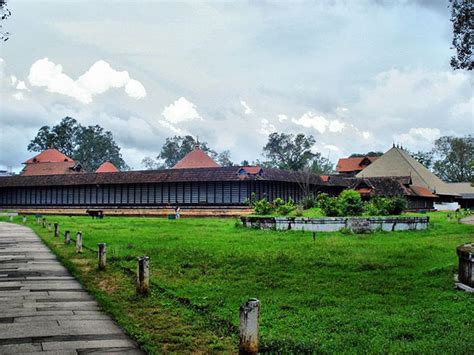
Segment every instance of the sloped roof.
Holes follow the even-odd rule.
[[[468,199],[474,199],[474,186],[470,185],[472,184],[468,182],[462,182],[458,183],[449,183],[447,184],[451,190],[461,195],[461,198]]]
[[[44,163],[49,163],[70,162],[74,162],[72,159],[67,156],[56,149],[53,148],[49,148],[33,157],[22,164]]]
[[[203,151],[199,148],[196,147],[193,151],[190,152],[175,165],[171,169],[179,169],[200,168],[212,168],[221,167]]]
[[[366,156],[362,157],[344,158],[339,159],[339,160],[336,167],[336,171],[341,173],[359,171],[363,170],[365,167],[374,161],[378,159],[378,157],[373,157]],[[361,164],[365,161],[369,162],[368,163],[367,165],[363,164],[364,165]]]
[[[108,161],[105,162],[99,166],[95,172],[98,173],[108,173],[119,172],[119,170],[115,165]]]
[[[73,174],[78,172],[72,169],[77,164],[73,161],[65,161],[61,162],[50,162],[38,163],[26,164],[26,165],[21,173],[22,176],[51,175],[64,174]]]
[[[263,169],[259,166],[244,166],[239,169],[239,171],[242,170],[244,170],[246,173],[254,175],[259,174],[262,170]]]
[[[382,156],[356,175],[356,177],[363,178],[395,176],[410,176],[412,180],[412,185],[423,187],[436,194],[458,196],[458,194],[445,183],[415,159],[408,154],[405,150],[397,147],[393,147]]]

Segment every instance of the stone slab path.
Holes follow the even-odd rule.
[[[469,216],[464,218],[459,221],[463,224],[469,224],[474,225],[474,216]]]
[[[68,272],[49,249],[31,229],[11,223],[0,223],[0,354],[109,354],[113,353],[128,354],[142,354],[137,347],[112,320],[109,316],[101,312],[97,303]]]

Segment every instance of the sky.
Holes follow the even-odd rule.
[[[9,0],[12,15],[2,26],[12,34],[7,42],[0,44],[0,169],[21,170],[22,162],[35,154],[27,151],[27,145],[41,126],[57,124],[64,116],[74,117],[83,125],[99,125],[112,132],[128,165],[135,169],[144,169],[140,162],[145,156],[156,157],[167,136],[191,134],[217,151],[230,150],[233,162],[261,159],[262,150],[271,132],[302,133],[315,136],[314,150],[333,161],[353,153],[388,150],[394,142],[412,151],[431,149],[434,139],[444,135],[465,135],[474,132],[473,74],[466,71],[453,71],[450,66],[452,31],[447,0],[267,1],[166,2],[162,1],[41,1]]]

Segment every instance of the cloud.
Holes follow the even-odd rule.
[[[168,129],[176,134],[182,134],[183,132],[182,130],[176,127],[167,121],[163,120],[159,120],[158,122],[164,127]]]
[[[322,134],[328,131],[333,133],[337,133],[342,131],[346,126],[346,124],[337,119],[333,120],[328,119],[320,115],[316,115],[309,111],[305,113],[298,119],[292,118],[292,122],[298,125],[308,128],[312,128]]]
[[[244,109],[244,113],[248,115],[253,113],[253,111],[248,105],[245,101],[240,101],[241,105],[243,106],[245,110]]]
[[[261,121],[261,126],[258,132],[264,135],[268,135],[276,131],[276,129],[274,125],[270,123],[268,119],[263,118]]]
[[[366,131],[363,131],[362,133],[362,137],[365,139],[369,139],[371,136],[370,132]]]
[[[396,143],[400,143],[404,146],[410,150],[426,150],[431,149],[435,140],[441,136],[441,131],[437,128],[411,128],[409,131],[401,134],[396,134],[392,137]]]
[[[19,93],[12,94],[12,98],[13,97],[17,100],[19,101],[24,100],[24,96],[22,92],[17,92]]]
[[[329,150],[337,152],[341,152],[341,149],[338,147],[334,145],[328,144],[324,144],[323,147]]]
[[[197,112],[195,103],[188,101],[185,97],[181,97],[173,103],[168,106],[166,106],[162,113],[162,114],[169,123],[175,124],[183,122],[198,120],[203,120],[199,113]]]
[[[16,84],[16,89],[19,90],[24,90],[29,91],[29,90],[26,86],[25,82],[23,81],[18,81],[17,86]]]
[[[279,114],[277,115],[279,122],[283,122],[289,119],[288,118],[285,114]]]
[[[36,61],[31,67],[28,78],[31,86],[41,87],[45,87],[48,92],[56,93],[72,97],[85,104],[91,103],[95,95],[101,94],[113,88],[124,88],[127,95],[138,100],[146,96],[146,91],[142,84],[136,80],[131,79],[127,71],[117,71],[111,67],[108,63],[102,60],[97,61],[81,76],[76,80],[74,80],[63,72],[62,66],[51,61],[47,57]]]

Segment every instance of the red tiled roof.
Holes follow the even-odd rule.
[[[62,162],[53,162],[35,163],[27,164],[21,173],[22,176],[51,175],[63,174],[67,174],[78,173],[72,169],[75,165],[75,161],[64,161]]]
[[[348,172],[362,171],[365,167],[374,161],[378,159],[378,157],[355,157],[353,158],[343,158],[339,159],[339,160],[336,167],[336,171],[341,173]],[[362,165],[361,164],[366,158],[370,163],[365,165],[366,164]]]
[[[249,174],[255,175],[259,173],[263,169],[259,166],[245,166],[240,169],[242,169]]]
[[[74,162],[72,159],[67,156],[56,149],[52,148],[50,148],[38,154],[32,158],[23,163],[25,164],[42,163],[49,163],[70,162]]]
[[[99,173],[108,173],[119,172],[119,170],[115,165],[110,162],[106,161],[94,172]]]
[[[417,196],[424,197],[436,198],[439,197],[431,192],[431,191],[424,187],[411,185],[410,188]]]
[[[198,148],[196,148],[190,152],[175,165],[172,169],[179,169],[200,168],[208,168],[221,167],[213,159],[208,156],[205,152]]]
[[[328,182],[330,178],[330,176],[328,175],[321,175],[320,177],[323,182]]]

